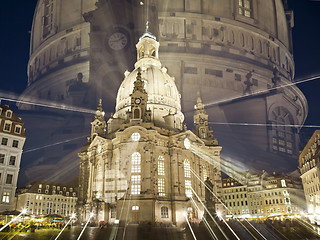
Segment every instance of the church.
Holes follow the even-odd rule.
[[[79,214],[82,221],[87,221],[92,214],[95,222],[112,223],[116,221],[121,221],[135,223],[159,223],[181,225],[186,219],[199,221],[204,214],[204,206],[210,204],[206,195],[205,183],[209,182],[215,195],[221,198],[221,181],[220,158],[221,147],[208,126],[208,117],[201,100],[200,93],[195,101],[194,123],[195,127],[193,131],[188,130],[184,121],[184,115],[181,110],[181,96],[177,89],[174,78],[169,75],[166,68],[162,66],[159,57],[159,43],[154,35],[149,32],[148,28],[139,40],[136,46],[137,50],[137,59],[133,71],[124,73],[125,77],[121,84],[117,95],[115,112],[106,123],[101,99],[92,123],[91,134],[87,143],[82,148],[80,153]],[[214,162],[208,162],[195,153],[189,150],[189,144],[194,145],[216,158]],[[212,198],[211,206],[220,207],[217,198]]]

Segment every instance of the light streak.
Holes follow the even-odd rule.
[[[311,77],[290,83],[279,86],[274,87],[264,90],[258,91],[254,93],[242,96],[235,97],[223,100],[210,103],[204,104],[205,107],[209,107],[215,105],[227,102],[240,99],[245,98],[252,96],[258,95],[258,94],[270,92],[270,91],[286,87],[288,87],[302,83],[303,83],[315,80],[320,78],[320,75],[312,77]]]
[[[56,240],[57,240],[62,233],[72,220],[75,216],[73,213],[70,219],[60,232],[55,239]]]
[[[218,218],[222,220],[226,225],[229,229],[234,235],[238,240],[240,240],[240,239],[237,235],[225,220],[220,214],[217,214]]]
[[[88,135],[84,135],[76,138],[66,140],[51,144],[40,147],[34,148],[33,149],[29,149],[23,152],[24,153],[32,152],[35,151],[40,150],[44,148],[50,147],[58,145],[65,143],[66,143],[80,139],[82,139]]]
[[[89,219],[87,221],[79,236],[77,239],[77,240],[81,240],[80,239],[84,232],[89,222],[93,216],[93,213],[90,213]]]
[[[229,240],[229,238],[227,236],[216,221],[212,215],[204,204],[201,200],[199,196],[197,194],[192,187],[190,188],[194,194],[197,198],[198,200],[207,212],[210,217],[217,226],[220,231],[227,240]]]
[[[206,161],[222,171],[231,177],[237,180],[239,183],[244,184],[246,183],[246,178],[243,172],[243,168],[244,168],[243,164],[237,163],[235,160],[229,161],[225,159],[221,159],[224,161],[221,161],[220,157],[216,156],[212,156],[212,153],[208,153],[206,150],[199,147],[194,144],[190,144],[189,150],[193,152],[193,153]]]
[[[1,228],[0,227],[0,232],[13,222],[17,220],[20,216],[26,214],[27,210],[25,209],[23,209],[21,213],[11,220],[11,221],[6,224]]]
[[[61,110],[77,112],[92,114],[96,114],[94,110],[76,107],[66,105],[62,104],[55,104],[57,103],[52,104],[44,102],[36,102],[24,100],[20,100],[16,98],[11,95],[8,96],[8,94],[1,92],[0,93],[2,96],[1,98],[0,96],[0,101],[2,100],[10,102],[14,102],[18,104],[20,103],[23,104],[37,106],[41,107],[50,108]]]
[[[205,224],[206,227],[213,239],[218,240],[218,238],[215,234],[211,227],[205,218],[204,216],[202,219]],[[199,213],[200,211],[200,210],[193,198],[191,197],[192,202],[193,204],[196,208]]]
[[[126,217],[124,229],[123,235],[122,239],[124,240],[125,239],[126,229],[128,224],[127,224],[129,212],[130,205],[131,199],[132,197],[130,193],[130,197],[128,205]]]
[[[191,226],[189,222],[186,214],[184,214],[186,220],[190,230],[194,239],[197,240],[197,239]]]
[[[208,122],[208,124],[215,125],[226,125],[243,126],[254,126],[271,127],[285,127],[302,128],[320,128],[320,125],[306,125],[288,124],[280,124],[256,123],[234,123],[230,122],[226,123],[222,122]]]
[[[196,176],[201,183],[204,184],[205,188],[207,188],[212,195],[224,206],[227,211],[231,212],[231,211],[216,195],[201,179],[191,167],[191,172],[192,172],[194,176]],[[259,231],[246,219],[244,219],[248,224],[252,226],[252,227],[263,239],[268,240],[259,232],[261,231]],[[247,228],[240,222],[242,221],[239,221],[239,222],[245,229]],[[251,234],[249,230],[248,232]]]

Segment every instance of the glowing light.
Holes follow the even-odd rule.
[[[89,216],[89,218],[86,223],[79,236],[77,239],[77,240],[81,240],[80,239],[84,232],[89,222],[94,215],[95,214],[91,212]]]
[[[242,123],[222,122],[208,122],[208,124],[215,125],[224,125],[241,126],[252,126],[269,127],[283,127],[304,128],[320,128],[320,125],[306,125],[288,124],[276,124],[258,123]]]
[[[13,222],[17,220],[20,216],[26,213],[28,211],[25,209],[23,209],[21,213],[14,218],[0,229],[0,232],[8,226]]]
[[[120,221],[117,219],[113,222],[116,224],[119,224]]]
[[[71,217],[67,223],[62,229],[55,239],[56,240],[57,240],[62,233],[72,220],[76,215],[74,212],[71,216]]]
[[[88,135],[85,135],[75,138],[62,141],[47,145],[41,147],[37,147],[32,149],[29,149],[23,152],[26,153],[31,152],[43,149],[44,148],[50,147],[58,145],[65,143],[66,143],[80,139],[82,139],[86,137]]]
[[[197,240],[197,239],[191,226],[188,220],[186,215],[185,214],[185,218],[191,232],[194,239]]]
[[[14,102],[18,104],[20,103],[23,104],[36,106],[50,108],[61,110],[77,112],[92,114],[95,114],[95,111],[88,109],[81,108],[77,108],[72,106],[64,105],[63,104],[61,105],[54,103],[40,102],[36,102],[24,100],[18,100],[17,98],[13,98],[12,96],[9,97],[0,97],[0,100],[11,102]],[[7,96],[7,94],[1,92],[1,95],[3,96]]]
[[[221,212],[219,211],[218,210],[217,215],[220,219],[222,216]]]
[[[243,96],[236,97],[219,101],[214,102],[206,104],[205,103],[205,107],[207,107],[227,102],[244,98],[248,98],[248,97],[257,95],[263,93],[269,92],[273,90],[274,90],[291,86],[306,82],[315,80],[320,78],[319,74],[318,76],[311,77],[297,81],[293,82],[295,83],[290,83],[275,87],[264,90],[258,91],[254,93]]]
[[[189,139],[187,138],[185,138],[184,143],[184,145],[186,149],[190,149],[191,145],[191,143]]]

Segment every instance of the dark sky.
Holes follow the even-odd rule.
[[[29,41],[33,15],[37,0],[11,0],[9,1],[2,1],[1,6],[0,21],[2,33],[0,38],[1,54],[1,64],[0,91],[9,91],[18,94],[22,92],[27,86],[27,81],[26,68],[29,56]],[[295,24],[293,32],[294,55],[296,66],[296,80],[314,75],[320,74],[320,32],[319,28],[320,20],[320,1],[300,0],[289,0],[290,8],[294,10]],[[320,125],[320,113],[319,109],[320,97],[320,80],[316,80],[311,82],[300,84],[298,86],[306,96],[309,106],[309,114],[306,123],[308,125]],[[311,128],[303,128],[300,136],[303,144],[305,143],[307,138],[312,134],[315,129]]]

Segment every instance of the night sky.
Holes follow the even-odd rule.
[[[27,76],[26,72],[29,55],[29,41],[33,15],[37,0],[12,0],[8,1],[2,1],[1,8],[0,21],[2,33],[0,38],[1,54],[1,64],[0,91],[9,92],[20,94],[27,87]],[[320,32],[319,28],[320,20],[320,1],[298,0],[289,0],[290,8],[294,10],[295,25],[293,32],[294,55],[296,67],[296,80],[320,74]],[[310,82],[297,85],[302,91],[307,99],[309,106],[309,112],[306,125],[320,125],[320,112],[319,108],[320,98],[320,79]],[[307,139],[313,132],[315,128],[303,128],[300,135],[302,147],[306,143]],[[9,103],[11,108],[17,111],[13,104]],[[23,156],[22,158],[22,167],[23,165]]]

